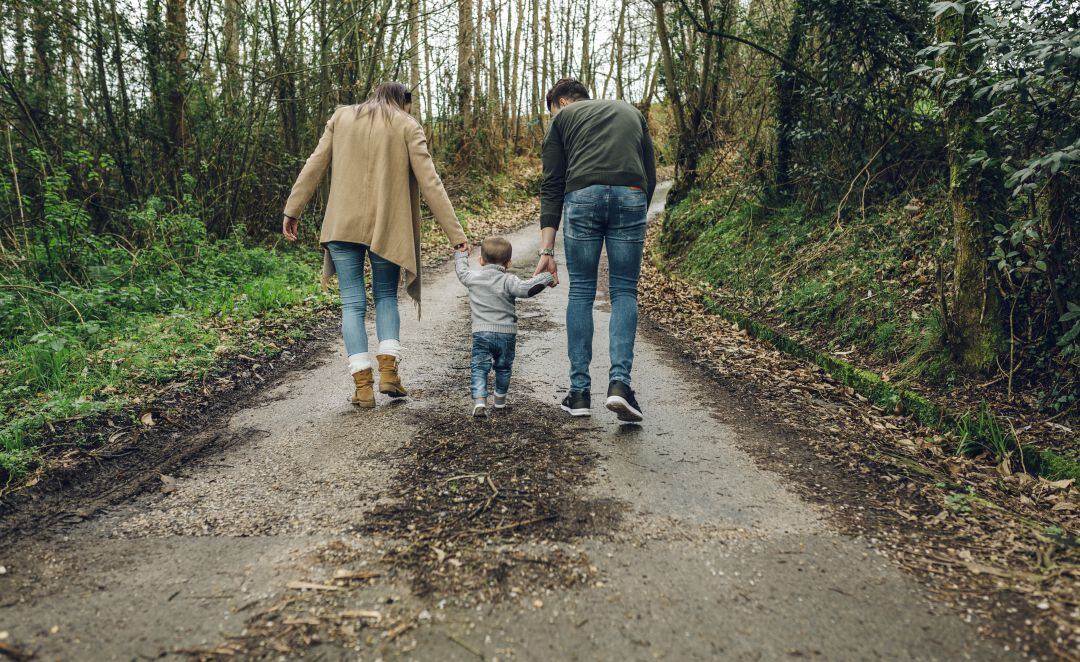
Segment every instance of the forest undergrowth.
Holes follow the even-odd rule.
[[[179,201],[150,198],[142,207],[125,210],[115,224],[128,229],[123,235],[91,233],[81,204],[65,199],[66,182],[58,182],[53,195],[47,197],[45,215],[53,225],[13,242],[1,257],[4,268],[0,276],[0,483],[0,493],[38,480],[64,449],[94,442],[81,432],[97,427],[106,415],[135,417],[137,426],[154,427],[153,394],[165,385],[184,384],[189,390],[239,356],[246,360],[276,357],[315,330],[315,320],[326,319],[337,310],[336,293],[322,291],[319,275],[322,257],[317,247],[318,218],[305,218],[304,236],[296,247],[276,237],[253,241],[247,228],[238,225],[224,238],[212,238],[190,197]],[[448,177],[446,182],[470,237],[479,237],[525,224],[536,209],[529,193],[535,186],[537,168],[531,159],[520,159],[500,175],[488,178]],[[423,255],[426,267],[444,262],[451,250],[432,218],[422,220]]]
[[[946,346],[942,307],[942,265],[950,261],[950,246],[939,234],[948,214],[941,191],[927,190],[924,198],[906,197],[872,210],[838,218],[835,211],[813,213],[793,204],[772,207],[739,199],[739,192],[720,186],[702,186],[670,210],[660,245],[667,265],[683,277],[702,286],[717,306],[761,323],[780,335],[870,374],[888,386],[880,405],[897,408],[895,390],[910,391],[927,401],[927,419],[950,413],[961,433],[948,452],[967,455],[988,452],[999,463],[1007,460],[1015,471],[1027,468],[1018,450],[1024,444],[1041,450],[1046,460],[1041,472],[1051,478],[1075,477],[1080,457],[1076,404],[1077,378],[1074,366],[1060,349],[1017,337],[993,375],[970,375],[958,370]],[[676,237],[694,237],[680,243]]]

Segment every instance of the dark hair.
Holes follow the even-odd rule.
[[[404,84],[397,82],[384,82],[375,87],[367,100],[357,106],[357,118],[369,113],[379,112],[385,121],[389,122],[394,112],[399,111],[404,112],[404,106],[411,101],[411,92]]]
[[[512,246],[509,241],[502,237],[491,237],[483,240],[481,244],[481,255],[486,263],[493,264],[505,265],[510,262],[512,255]]]
[[[549,111],[557,104],[559,100],[564,98],[568,99],[572,102],[590,98],[589,91],[578,79],[572,78],[563,78],[556,82],[546,96],[546,103]]]

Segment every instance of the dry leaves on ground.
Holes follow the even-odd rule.
[[[643,269],[640,297],[643,313],[680,344],[686,354],[761,416],[794,435],[796,444],[781,447],[784,442],[748,449],[761,464],[790,478],[807,498],[830,505],[834,521],[846,532],[868,536],[914,573],[946,602],[973,614],[994,615],[980,626],[992,635],[1023,639],[1022,647],[1068,657],[1080,654],[1080,551],[1075,535],[1080,526],[1080,491],[1069,481],[1049,481],[1000,469],[984,457],[968,458],[952,456],[953,440],[906,417],[889,415],[815,366],[791,358],[724,319],[708,313],[702,303],[703,288],[666,275],[647,259]],[[649,246],[654,245],[657,226],[650,229]]]
[[[468,216],[466,229],[470,242],[477,243],[486,237],[506,234],[533,223],[539,228],[539,198],[531,197],[526,200],[497,206],[482,215]],[[444,263],[451,255],[452,247],[446,236],[438,227],[432,224],[425,226],[422,236],[422,252],[424,265],[430,267]]]

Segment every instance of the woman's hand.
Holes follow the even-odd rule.
[[[282,234],[289,241],[296,241],[298,237],[298,219],[285,215],[283,219]]]

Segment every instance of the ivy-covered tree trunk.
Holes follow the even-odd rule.
[[[182,154],[186,136],[186,72],[188,61],[187,22],[187,7],[186,0],[166,0],[166,18],[167,34],[166,45],[168,68],[167,93],[167,139],[166,152],[171,162]]]
[[[792,184],[791,171],[794,146],[793,134],[798,121],[796,108],[799,82],[797,74],[792,65],[798,57],[807,26],[805,3],[801,0],[795,0],[790,21],[784,57],[776,77],[776,135],[775,180],[776,192],[785,196],[791,194]]]
[[[968,372],[986,373],[994,369],[1004,343],[1001,298],[993,279],[988,259],[990,231],[1004,204],[1003,184],[999,170],[995,167],[981,168],[967,165],[971,155],[979,151],[992,152],[992,146],[978,120],[987,111],[985,99],[975,99],[971,85],[961,84],[943,84],[939,94],[944,113],[949,171],[949,202],[952,215],[954,243],[954,275],[947,338],[954,357],[961,368]],[[976,20],[976,4],[967,3],[963,15],[952,8],[938,15],[936,29],[937,43],[954,43],[938,58],[946,82],[967,78],[978,69],[981,54],[964,43]]]

